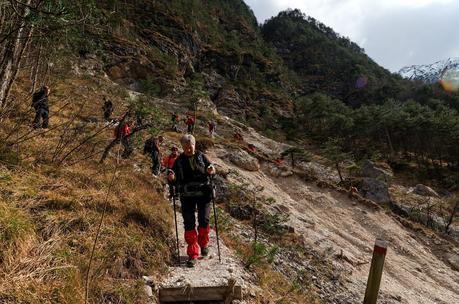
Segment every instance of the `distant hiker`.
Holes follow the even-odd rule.
[[[351,198],[357,197],[359,195],[359,191],[358,190],[355,186],[351,186],[348,191],[348,197]]]
[[[254,153],[256,152],[256,148],[255,145],[249,143],[248,146],[249,152],[250,150],[253,154]]]
[[[35,129],[40,128],[40,120],[42,120],[42,124],[41,127],[45,129],[48,128],[49,118],[49,109],[48,98],[50,91],[49,86],[43,86],[39,91],[33,94],[32,99],[32,106],[35,110],[35,117],[32,126]]]
[[[104,98],[104,104],[102,107],[104,118],[105,121],[109,121],[111,120],[111,116],[113,112],[113,105],[112,101],[105,97]]]
[[[189,258],[187,262],[187,267],[194,267],[199,254],[199,249],[202,256],[208,255],[208,247],[210,227],[209,223],[211,206],[212,192],[212,188],[209,181],[209,175],[215,174],[215,169],[206,156],[201,152],[195,149],[196,142],[193,135],[187,134],[182,137],[180,141],[184,152],[178,157],[174,164],[173,169],[168,171],[168,181],[173,182],[178,190],[180,196],[185,232],[185,240],[188,245],[187,252]],[[196,225],[195,212],[197,207],[198,213],[198,231],[196,231]]]
[[[285,162],[283,157],[281,156],[279,157],[274,161],[278,167],[281,167],[285,165]]]
[[[130,143],[130,138],[131,130],[130,125],[129,127],[130,121],[128,120],[124,122],[119,124],[115,130],[115,135],[117,139],[118,137],[120,141],[123,146],[124,146],[124,150],[121,156],[123,158],[128,158],[132,152],[132,149]]]
[[[239,141],[243,141],[244,140],[242,135],[240,131],[238,130],[236,130],[233,136],[235,140]]]
[[[214,136],[214,134],[216,130],[216,123],[214,121],[210,121],[208,125],[208,129],[210,137],[213,138]]]
[[[194,129],[195,120],[194,120],[192,116],[188,116],[185,122],[185,123],[187,126],[187,132],[189,133],[193,133]]]
[[[172,130],[176,131],[174,132],[179,132],[178,127],[179,120],[179,116],[176,111],[172,115],[171,119],[172,125]]]
[[[150,154],[152,163],[151,167],[152,173],[154,176],[158,176],[160,171],[160,146],[163,142],[164,139],[162,135],[157,137],[151,137],[147,139],[144,145],[144,149],[143,154]]]
[[[136,126],[140,126],[144,124],[143,123],[145,117],[145,113],[141,111],[135,111],[136,125]]]
[[[178,156],[178,149],[176,146],[172,146],[171,151],[171,153],[166,157],[162,159],[162,167],[167,171],[172,169],[176,160]],[[173,190],[173,185],[172,183],[168,181],[169,187],[170,197],[172,197],[174,195]]]

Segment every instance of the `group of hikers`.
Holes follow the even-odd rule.
[[[169,186],[170,197],[175,200],[176,196],[180,198],[182,215],[184,224],[184,238],[187,245],[187,251],[188,259],[186,263],[188,267],[194,267],[199,256],[207,256],[209,252],[208,245],[209,244],[211,200],[214,194],[210,179],[217,171],[203,152],[196,150],[196,138],[191,134],[194,130],[195,120],[190,114],[185,120],[187,127],[187,133],[181,137],[180,142],[183,152],[179,153],[178,147],[174,144],[170,149],[170,154],[164,157],[162,155],[162,147],[165,138],[161,135],[149,137],[144,143],[143,154],[148,155],[151,160],[151,173],[158,178],[161,172],[166,172],[167,182]],[[131,132],[129,125],[130,121],[126,119],[120,123],[116,129],[121,142],[125,147],[125,154],[132,152],[129,142],[129,136]],[[172,129],[178,132],[179,116],[175,111],[172,115]],[[213,122],[209,122],[209,135],[213,136],[217,125]],[[197,210],[197,228],[195,211]],[[104,110],[104,118],[109,119],[106,115]]]
[[[170,154],[165,157],[161,155],[161,146],[165,140],[163,136],[150,137],[145,141],[143,153],[151,158],[151,171],[154,176],[159,176],[161,171],[166,172],[171,198],[180,197],[185,233],[184,237],[187,244],[187,267],[194,267],[199,256],[207,256],[209,252],[208,248],[210,227],[209,222],[210,218],[211,202],[213,195],[213,187],[210,179],[216,172],[215,167],[203,152],[196,150],[196,141],[194,136],[195,120],[194,116],[188,115],[184,121],[187,127],[187,133],[181,137],[180,142],[183,152],[179,153],[178,147],[174,145],[170,148]],[[32,124],[33,129],[49,127],[49,109],[48,98],[50,91],[49,86],[44,86],[32,96],[32,106],[35,110],[35,117]],[[132,133],[131,126],[131,119],[125,117],[116,125],[114,137],[125,147],[122,157],[128,158],[132,151],[129,137]],[[104,120],[112,123],[113,103],[108,98],[104,98],[104,103],[102,107]],[[179,115],[175,111],[172,115],[172,129],[178,132]],[[208,123],[209,136],[213,137],[216,130],[216,124],[213,120]],[[237,139],[241,140],[243,136],[238,133]],[[197,210],[197,228],[195,211]]]
[[[194,133],[195,125],[195,119],[192,115],[188,115],[184,120],[184,122],[187,128],[187,133],[193,134]],[[172,129],[176,132],[180,132],[179,126],[180,118],[177,112],[174,112],[171,117]],[[214,121],[209,121],[208,126],[208,128],[209,136],[213,138],[216,130],[216,122]]]

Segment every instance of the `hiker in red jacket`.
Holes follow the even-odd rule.
[[[178,148],[175,146],[174,145],[171,149],[171,153],[166,157],[162,159],[162,166],[168,173],[168,170],[172,170],[173,167],[176,160],[178,156]],[[169,191],[170,197],[172,197],[174,196],[174,192],[173,185],[172,183],[168,181]]]
[[[192,116],[188,116],[185,122],[185,123],[187,126],[187,132],[189,133],[193,133],[194,129],[194,126],[195,122]]]
[[[130,138],[131,130],[129,125],[130,121],[126,120],[126,121],[119,124],[115,130],[115,137],[119,139],[121,143],[124,147],[124,150],[121,156],[123,158],[128,158],[132,152],[132,149],[130,145]]]
[[[162,159],[162,164],[163,168],[168,169],[172,169],[176,159],[177,159],[178,155],[178,148],[175,146],[174,145],[171,149],[171,154],[166,157]]]

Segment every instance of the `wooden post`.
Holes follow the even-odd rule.
[[[380,285],[387,248],[387,242],[381,239],[376,239],[374,247],[373,255],[369,274],[366,291],[365,293],[364,304],[376,304],[379,291]]]

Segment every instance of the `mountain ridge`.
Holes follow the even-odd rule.
[[[418,80],[428,84],[432,84],[440,81],[447,71],[459,71],[459,57],[450,57],[450,58],[442,60],[437,61],[431,64],[412,65],[401,68],[398,73],[403,77],[410,80]]]

